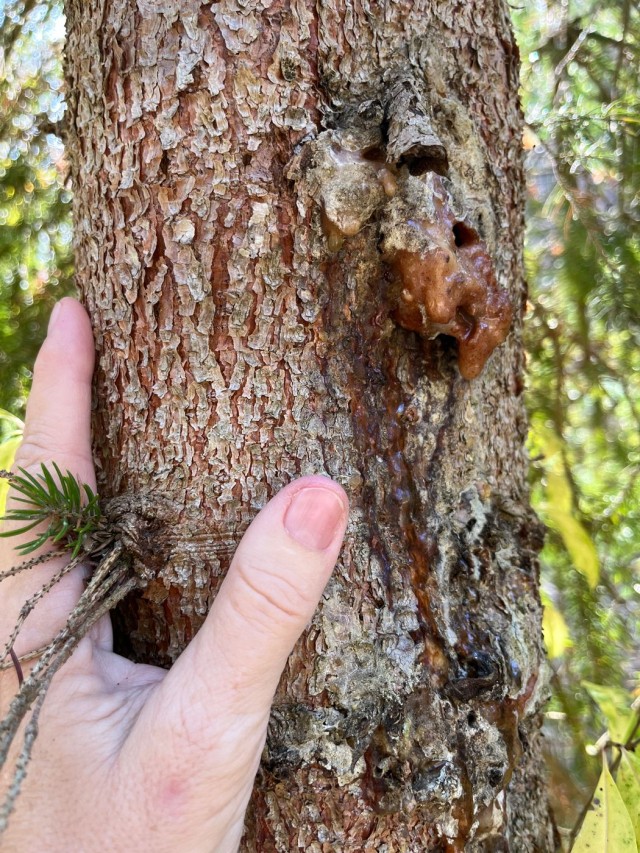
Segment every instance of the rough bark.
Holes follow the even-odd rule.
[[[298,474],[326,473],[344,484],[353,506],[344,552],[312,625],[295,649],[278,691],[265,755],[247,821],[243,851],[292,851],[548,850],[552,848],[539,752],[539,714],[544,695],[536,557],[541,532],[528,507],[520,324],[525,297],[521,253],[523,196],[517,54],[504,0],[317,0],[68,0],[69,149],[74,176],[77,277],[94,323],[99,356],[95,434],[102,494],[136,491],[174,503],[176,523],[159,535],[155,548],[166,560],[156,579],[118,614],[120,645],[137,658],[168,665],[199,629],[243,528],[271,494]],[[442,273],[438,300],[417,319],[403,303],[432,292],[427,262],[437,257],[479,274],[449,310],[450,279]],[[475,376],[508,326],[503,290],[509,292],[516,316],[507,343],[494,351],[479,379]],[[442,242],[452,223],[463,223],[450,247]]]

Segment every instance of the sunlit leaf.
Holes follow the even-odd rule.
[[[545,500],[540,508],[544,514],[546,523],[559,534],[576,570],[584,576],[593,589],[597,584],[600,576],[600,563],[596,547],[589,533],[573,511],[574,498],[571,484],[566,469],[562,453],[562,444],[558,436],[549,430],[542,429],[538,434],[539,445],[545,458],[546,480]]]
[[[7,422],[12,432],[21,433],[24,427],[24,422],[18,417],[5,409],[0,407],[0,421],[4,421]]]
[[[617,787],[630,815],[636,837],[636,842],[640,847],[640,758],[635,754],[623,749],[621,753],[621,760],[616,779]]]
[[[572,510],[573,499],[571,487],[563,465],[559,465],[547,473],[547,500],[549,504],[555,511],[570,514]]]
[[[21,436],[17,435],[0,443],[0,469],[9,470],[13,463],[16,452],[21,442]],[[4,479],[0,481],[0,516],[4,515],[5,511],[6,498],[9,487],[8,481]]]
[[[572,849],[572,853],[637,853],[638,849],[635,838],[634,827],[624,802],[609,771],[605,765],[595,791],[590,810],[585,817],[581,830]]]
[[[592,588],[597,585],[600,575],[600,563],[597,551],[593,541],[589,534],[579,520],[569,513],[558,509],[551,505],[546,504],[541,507],[548,525],[559,533],[575,567],[586,579]]]
[[[571,643],[569,631],[566,621],[563,615],[555,606],[548,597],[543,596],[543,634],[548,657],[554,659],[562,656]]]
[[[631,698],[626,691],[618,687],[598,685],[584,680],[583,685],[606,719],[609,735],[612,741],[622,744],[626,743],[631,734],[638,715],[631,708]]]

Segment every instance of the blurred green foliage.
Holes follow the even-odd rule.
[[[598,738],[606,720],[583,681],[637,692],[640,664],[638,621],[640,610],[640,294],[637,280],[640,267],[640,10],[631,0],[535,0],[512,12],[523,58],[523,99],[527,123],[528,226],[525,257],[531,304],[526,333],[529,358],[528,399],[534,506],[550,529],[542,556],[545,633],[551,659],[553,696],[548,723],[551,778],[559,823],[571,827],[602,770],[585,748]]]
[[[523,59],[523,98],[527,122],[528,225],[526,255],[531,304],[526,336],[529,355],[528,405],[531,419],[532,489],[534,504],[550,530],[542,556],[546,638],[552,670],[553,699],[547,719],[549,777],[560,826],[571,827],[597,784],[612,785],[592,753],[617,749],[601,737],[602,727],[611,726],[610,696],[631,697],[638,691],[640,570],[640,227],[640,13],[637,0],[533,0],[512,10]],[[72,290],[70,198],[59,124],[64,112],[61,63],[63,21],[60,3],[29,0],[0,0],[0,407],[21,415],[33,363],[53,301]],[[616,781],[624,801],[633,785],[638,762],[619,749],[625,767]],[[16,426],[6,417],[0,420],[6,435]],[[599,832],[598,815],[584,825]]]
[[[60,296],[73,291],[70,208],[71,197],[59,125],[64,109],[61,60],[64,34],[64,22],[60,4],[38,3],[33,0],[0,0],[0,407],[21,415],[30,379],[30,369],[46,330],[47,319],[53,304]]]

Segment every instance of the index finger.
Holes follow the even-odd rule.
[[[16,454],[14,470],[21,466],[32,473],[40,473],[40,464],[55,461],[62,471],[69,470],[82,481],[95,488],[95,478],[91,452],[90,429],[91,383],[94,365],[94,350],[92,332],[88,316],[82,306],[75,299],[65,298],[54,306],[47,335],[35,362],[32,389],[28,400],[23,441]]]
[[[91,456],[90,429],[91,381],[94,362],[93,340],[89,318],[80,303],[67,297],[56,305],[50,321],[47,337],[36,360],[31,394],[28,401],[23,442],[16,454],[14,471],[23,468],[36,477],[41,473],[41,462],[49,466],[54,461],[63,472],[68,471],[95,490],[95,478]],[[47,642],[64,621],[82,591],[82,570],[76,570],[62,580],[37,606],[27,620],[16,644],[17,654],[24,654]],[[60,557],[46,564],[6,579],[2,584],[2,610],[0,614],[0,641],[9,634],[25,601],[50,580],[69,557]],[[15,548],[34,537],[34,531],[0,540],[0,571],[22,561]],[[10,489],[6,507],[26,507]]]

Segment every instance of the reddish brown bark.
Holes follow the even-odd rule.
[[[276,699],[268,743],[248,819],[244,851],[379,851],[552,849],[537,739],[544,692],[536,559],[540,530],[528,507],[520,324],[525,295],[521,253],[523,197],[517,59],[505,1],[409,0],[385,3],[295,0],[202,3],[198,0],[69,0],[70,149],[74,172],[78,279],[95,324],[99,355],[95,433],[103,493],[133,490],[175,502],[175,524],[157,539],[166,567],[118,616],[119,643],[137,658],[169,664],[200,626],[245,524],[274,491],[296,475],[318,471],[337,478],[350,494],[352,514],[344,553],[316,617],[291,658]],[[513,330],[477,380],[467,381],[459,374],[457,343],[447,336],[428,341],[397,323],[399,276],[381,242],[391,245],[400,226],[393,210],[415,208],[416,220],[430,221],[429,175],[443,175],[456,218],[481,239],[496,274],[486,293],[507,292],[516,309]],[[328,149],[362,152],[381,167],[337,169]]]

